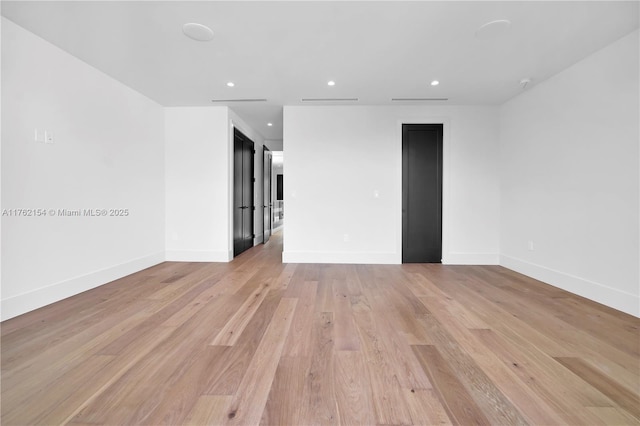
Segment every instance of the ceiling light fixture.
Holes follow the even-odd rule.
[[[327,82],[328,86],[335,86],[336,83],[334,83],[336,82],[332,80]]]
[[[213,39],[214,35],[213,31],[208,27],[204,25],[196,23],[188,23],[183,25],[183,33],[188,37],[194,40],[199,41],[209,41]]]
[[[434,80],[432,81],[431,81],[430,85],[432,86],[436,86],[440,84],[438,80]]]
[[[524,79],[520,80],[520,85],[523,90],[524,90],[529,86],[527,85],[531,84],[531,79],[529,78],[522,78]]]
[[[270,122],[266,124],[268,125],[267,126],[271,127],[272,126],[274,125]]]
[[[229,87],[233,87],[236,85],[232,82],[228,82],[225,84]]]
[[[483,25],[476,30],[475,34],[478,39],[491,39],[496,38],[502,35],[510,28],[511,24],[509,20],[504,19],[500,19],[489,22]]]

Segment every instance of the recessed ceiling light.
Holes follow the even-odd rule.
[[[266,124],[268,125],[267,126],[271,127],[272,126],[274,125],[270,122]]]
[[[504,19],[499,20],[495,20],[487,23],[483,25],[477,29],[475,34],[478,39],[489,39],[496,38],[500,36],[506,32],[511,26],[511,21]]]
[[[438,80],[434,80],[430,82],[431,86],[436,86],[440,84]]]
[[[229,87],[233,87],[236,85],[232,82],[228,82],[225,84]]]
[[[328,86],[335,86],[336,83],[334,83],[336,82],[332,80],[327,82]]]
[[[213,39],[214,34],[212,30],[208,27],[204,25],[196,23],[188,23],[183,25],[183,33],[190,38],[194,40],[201,41],[209,41]]]

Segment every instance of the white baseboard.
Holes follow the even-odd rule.
[[[394,253],[361,253],[339,252],[285,252],[283,254],[283,263],[325,263],[348,264],[398,264],[402,263],[401,255]],[[499,265],[499,255],[492,253],[450,253],[443,257],[443,264],[456,265]]]
[[[166,261],[195,262],[228,262],[233,258],[228,251],[204,251],[182,250],[167,250],[165,256]]]
[[[443,255],[442,263],[448,265],[498,265],[500,260],[498,253],[466,253],[454,252]]]
[[[282,257],[284,263],[323,263],[346,264],[401,264],[401,259],[397,253],[375,253],[327,252],[290,252],[284,251]]]
[[[504,255],[500,255],[500,265],[507,268],[531,277],[551,285],[621,311],[640,318],[640,297],[602,284],[551,269],[516,258]]]
[[[2,300],[0,317],[3,321],[83,292],[163,262],[165,258],[165,251],[142,257],[117,265],[49,285],[32,291],[7,298]]]

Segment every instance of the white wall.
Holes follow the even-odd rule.
[[[261,186],[262,166],[262,137],[251,128],[234,112],[227,107],[165,107],[166,191],[166,259],[173,261],[192,261],[225,262],[233,259],[233,127],[237,128],[255,142],[255,172],[256,182],[254,196],[256,207],[254,229],[257,243],[262,241],[262,190]]]
[[[501,264],[507,267],[620,310],[640,316],[639,235],[639,83],[639,35],[636,31],[503,105],[500,110],[501,180]],[[533,251],[529,250],[529,241],[533,242]]]
[[[166,259],[173,261],[229,261],[232,257],[228,243],[229,209],[229,157],[233,151],[229,149],[229,111],[227,107],[213,106],[211,107],[177,107],[165,108],[166,224]]]
[[[78,293],[160,262],[164,260],[164,188],[163,111],[159,105],[2,17],[2,209],[54,209],[57,216],[33,217],[2,216],[2,319],[6,319]],[[58,217],[57,209],[129,209],[127,217]],[[34,141],[34,129],[53,132],[54,144],[46,144]]]
[[[2,299],[2,264],[1,247],[0,248],[0,302]],[[0,100],[2,99],[2,55],[0,54]],[[0,169],[0,213],[3,207],[1,194],[2,182],[2,174]],[[0,47],[2,40],[2,25],[4,20],[0,19]],[[2,132],[2,121],[0,118],[0,146],[1,148]],[[2,221],[0,215],[0,242],[2,239]],[[2,311],[2,303],[0,303],[0,322],[3,318]],[[0,166],[2,163],[2,149],[0,149]],[[2,117],[2,108],[1,106],[2,102],[0,101],[0,117]],[[0,48],[0,53],[1,53],[1,46]]]
[[[355,106],[333,107],[285,106],[284,111],[284,151],[286,155],[285,201],[286,211],[286,227],[283,258],[284,262],[401,263],[402,148],[401,123],[444,123],[443,230],[443,262],[450,263],[496,264],[498,260],[499,227],[498,138],[497,107],[439,107],[417,106],[395,107]],[[380,198],[374,198],[374,191],[378,192]],[[343,241],[347,233],[349,242]]]

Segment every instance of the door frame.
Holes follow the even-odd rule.
[[[233,146],[231,157],[231,161],[233,172],[231,182],[231,207],[232,213],[231,218],[231,222],[234,229],[231,230],[232,236],[232,256],[234,257],[255,246],[256,236],[255,232],[256,228],[256,198],[255,157],[256,153],[255,148],[255,142],[244,132],[239,128],[234,126],[232,130]],[[251,160],[248,169],[250,172],[250,193],[248,198],[250,201],[250,205],[241,207],[244,209],[249,209],[250,238],[244,238],[245,242],[250,240],[250,246],[244,249],[240,252],[236,254],[235,233],[235,221],[236,205],[235,192],[236,183],[235,174],[236,136],[242,139],[243,145],[250,147],[251,154],[250,158]]]
[[[228,161],[228,170],[227,177],[228,181],[227,190],[227,196],[228,208],[227,212],[228,248],[228,260],[230,261],[234,259],[234,210],[234,154],[235,128],[252,141],[248,135],[251,133],[235,122],[233,118],[228,118],[228,139],[227,143]],[[254,156],[254,208],[255,206],[255,196],[256,192],[255,185],[255,153]],[[253,224],[255,233],[256,227],[255,213],[254,216]],[[255,141],[254,143],[254,151],[255,149]],[[255,237],[254,239],[254,247],[255,245]]]
[[[442,193],[442,264],[446,264],[450,263],[450,215],[451,193],[450,185],[451,181],[451,168],[450,164],[451,158],[450,121],[449,117],[439,117],[434,117],[406,118],[397,120],[397,132],[396,130],[398,152],[396,160],[397,170],[398,195],[396,217],[397,235],[398,235],[396,248],[397,258],[397,263],[402,264],[403,231],[402,226],[402,207],[403,203],[402,184],[403,167],[402,148],[402,129],[404,124],[441,124],[443,128],[442,140],[443,150]]]
[[[273,170],[272,163],[272,151],[265,145],[263,145],[263,153],[262,160],[263,164],[262,175],[262,202],[263,208],[262,212],[263,230],[263,234],[262,243],[265,244],[271,236],[273,231],[273,220],[272,193]],[[269,159],[268,164],[270,168],[268,175],[269,175],[269,198],[267,201],[267,194],[265,194],[266,182],[265,183],[266,170],[264,170],[267,153],[269,153]],[[267,224],[265,221],[265,209],[269,210],[268,220],[269,238],[265,241],[265,237],[267,229]]]

